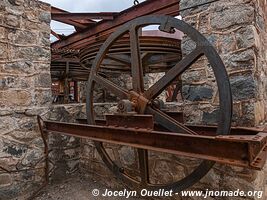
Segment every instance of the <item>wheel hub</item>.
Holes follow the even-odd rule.
[[[140,114],[141,114],[145,113],[146,108],[149,103],[150,103],[148,99],[143,96],[143,94],[138,94],[138,93],[134,91],[130,91],[130,100],[134,106],[136,112]]]

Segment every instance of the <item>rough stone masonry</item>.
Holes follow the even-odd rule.
[[[253,127],[261,125],[266,122],[266,85],[267,81],[266,76],[267,57],[266,50],[267,50],[266,43],[267,38],[266,31],[266,1],[246,0],[242,0],[232,1],[224,0],[216,3],[185,11],[181,13],[185,21],[189,23],[206,36],[211,43],[218,51],[226,67],[230,80],[234,103],[233,126],[249,126]],[[210,70],[207,66],[207,60],[203,59],[196,64],[184,77],[184,92],[190,101],[186,106],[185,110],[189,113],[194,109],[199,111],[194,113],[194,116],[188,116],[193,123],[200,123],[209,124],[213,122],[212,119],[216,115],[218,103],[218,97],[217,90],[214,86],[214,78]],[[193,1],[189,0],[182,0],[180,4],[182,8],[208,2],[204,0]],[[185,51],[190,50],[192,44],[188,41],[183,44]],[[194,101],[202,102],[197,105],[193,103]],[[191,85],[186,84],[189,80]]]
[[[36,115],[41,114],[46,111],[51,102],[50,54],[50,6],[35,0],[1,0],[0,3],[0,199],[9,199],[18,197],[22,200],[24,195],[28,196],[40,186],[44,179],[43,146],[36,120]]]
[[[44,179],[43,147],[36,120],[36,115],[48,113],[47,118],[63,121],[73,122],[75,118],[80,117],[84,111],[84,105],[51,106],[50,55],[50,43],[49,39],[50,29],[50,6],[35,0],[1,0],[0,5],[0,199],[26,198],[41,185]],[[206,36],[219,52],[227,68],[230,77],[234,100],[234,115],[233,126],[256,126],[264,124],[266,119],[266,76],[267,68],[266,13],[266,0],[221,0],[223,1],[186,11],[181,13],[185,21],[189,23]],[[51,144],[53,151],[50,156],[54,159],[50,167],[54,172],[51,177],[53,179],[62,177],[76,170],[80,170],[86,175],[93,176],[111,186],[119,186],[117,181],[103,163],[92,142],[87,140],[82,141],[60,136],[51,139]],[[202,59],[182,77],[184,82],[183,93],[186,98],[183,109],[187,123],[196,124],[213,124],[217,121],[212,121],[216,116],[218,101],[214,80],[205,59]],[[267,169],[260,172],[226,165],[216,165],[202,180],[191,189],[201,190],[205,189],[214,190],[264,190],[266,183]],[[165,154],[150,152],[150,171],[152,182],[157,183],[173,181],[181,178],[197,164],[196,160]],[[132,148],[112,145],[106,145],[107,151],[116,162],[122,165],[133,175],[138,173],[131,169],[138,169],[138,163],[136,153]],[[98,114],[110,112],[113,104],[100,104],[95,106]],[[182,8],[202,3],[209,0],[181,0]],[[189,40],[183,44],[183,50],[185,54],[193,47]],[[210,197],[209,199],[223,199],[223,198]],[[187,199],[197,199],[195,196]]]
[[[193,26],[208,38],[211,43],[218,51],[226,67],[230,80],[234,103],[233,118],[232,126],[257,127],[266,124],[267,104],[266,88],[267,84],[267,11],[267,0],[238,0],[234,1],[224,0],[218,2],[182,12],[181,14],[184,20]],[[218,105],[218,95],[214,83],[214,79],[207,64],[205,59],[201,60],[188,71],[183,78],[184,86],[183,91],[187,96],[189,100],[185,105],[184,113],[187,118],[188,123],[214,124]],[[264,171],[258,172],[251,170],[220,165],[217,165],[209,174],[207,178],[211,178],[210,183],[214,183],[213,187],[222,190],[238,189],[245,190],[262,190],[266,192],[262,199],[266,199],[267,195],[267,166]],[[207,0],[181,0],[180,4],[181,9],[209,1]],[[193,47],[189,40],[183,44],[183,49],[185,53]],[[187,85],[189,77],[191,82]],[[194,95],[197,91],[198,96]]]

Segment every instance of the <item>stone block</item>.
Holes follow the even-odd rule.
[[[4,140],[1,146],[1,139],[0,141],[0,147],[2,146],[1,150],[0,151],[0,157],[4,156],[3,155],[7,156],[11,156],[15,158],[21,158],[25,153],[27,149],[27,146],[22,144],[16,143],[9,141],[5,140],[5,142]]]
[[[8,38],[11,43],[18,45],[35,45],[37,44],[37,40],[38,38],[36,33],[29,31],[14,30],[8,34]]]
[[[35,86],[38,87],[48,88],[51,87],[52,82],[51,81],[51,75],[48,73],[41,73],[43,74],[39,74],[35,79]]]
[[[39,21],[41,22],[45,22],[43,23],[49,24],[51,20],[51,14],[49,12],[43,11],[45,12],[41,12],[39,15]]]
[[[6,2],[2,1],[0,3],[0,11],[3,12],[5,11],[5,6],[6,8],[5,4],[5,3]],[[1,18],[0,17],[0,19],[1,19]],[[2,17],[2,19],[3,19],[3,18]]]
[[[241,29],[236,32],[237,45],[238,49],[246,48],[250,48],[254,46],[254,45],[259,42],[255,42],[259,39],[257,39],[258,36],[256,28],[252,25],[249,25]]]
[[[182,40],[182,45],[181,43],[182,49],[182,51],[184,55],[187,55],[193,51],[196,47],[196,43],[188,37],[186,37],[186,38]]]
[[[1,107],[16,106],[27,106],[31,105],[32,101],[32,97],[30,92],[29,91],[21,90],[7,90],[5,91],[1,91],[0,94],[0,105]]]
[[[255,103],[255,124],[258,125],[262,125],[264,122],[266,118],[265,116],[266,110],[266,106],[265,108],[266,102],[264,101],[259,101]]]
[[[39,33],[38,44],[47,48],[48,47],[50,47],[50,34],[46,32],[41,32]]]
[[[20,18],[19,16],[8,14],[10,15],[6,15],[5,18],[5,24],[9,26],[19,28],[20,26]]]
[[[33,63],[34,67],[34,70],[39,71],[41,72],[39,73],[47,73],[50,69],[50,62],[44,63],[46,62],[42,63],[38,62],[39,63]]]
[[[205,12],[201,14],[198,17],[197,26],[195,26],[200,33],[205,34],[210,33],[211,31],[211,29],[209,23],[209,12]],[[215,38],[212,36],[209,41],[210,41],[212,44]]]
[[[254,15],[254,9],[253,7],[248,5],[249,4],[244,4],[243,6],[237,5],[239,6],[230,6],[225,9],[224,9],[221,11],[213,12],[211,15],[211,27],[215,29],[228,29],[234,26],[236,27],[237,26],[243,24],[252,24],[253,21],[255,16]]]
[[[2,168],[0,171],[3,172],[11,171],[15,171],[16,169],[16,168],[18,161],[17,159],[11,156],[1,157],[0,155],[0,165]],[[0,142],[1,143],[1,140]],[[0,145],[1,147],[1,144]]]
[[[203,3],[207,3],[209,1],[207,0],[181,0],[180,3],[180,9],[183,9],[196,6]],[[205,6],[201,6],[197,7],[184,11],[181,13],[182,15],[183,16],[195,14],[200,12],[207,11],[210,5],[203,5]]]
[[[184,111],[183,109],[184,115],[184,119],[186,123],[191,124],[201,124],[202,120],[202,111],[200,110],[198,105],[194,105],[186,104],[184,106]]]
[[[191,84],[205,80],[206,80],[206,70],[202,69],[197,69],[199,70],[194,70],[186,71],[182,76],[183,84]]]
[[[188,100],[189,101],[201,101],[208,100],[212,99],[213,94],[213,90],[210,86],[204,85],[196,85],[198,86],[190,85],[184,85],[182,90],[184,99]]]
[[[215,110],[211,112],[203,112],[203,116],[202,121],[203,119],[203,124],[210,125],[216,125],[218,121],[219,111],[220,110]]]
[[[22,0],[8,0],[10,4],[18,6],[22,5],[24,1]]]
[[[240,119],[239,120],[239,126],[250,127],[254,127],[256,126],[255,121],[255,103],[251,101],[252,102],[242,102],[242,115]]]
[[[10,174],[0,174],[0,188],[10,186],[12,183],[12,179]]]
[[[133,148],[125,146],[124,146],[120,148],[118,152],[119,154],[119,159],[120,157],[122,164],[123,162],[123,165],[129,166],[134,165],[136,161],[136,157],[135,150]]]
[[[35,131],[25,131],[15,130],[17,131],[13,131],[7,135],[10,137],[11,137],[11,138],[26,144],[32,141],[41,136],[39,132]]]
[[[0,75],[0,89],[4,89],[13,88],[15,84],[16,78],[15,76],[4,76]]]
[[[20,6],[11,6],[9,7],[10,6],[6,7],[6,14],[14,15],[18,17],[23,16],[24,8]]]
[[[0,135],[5,134],[12,131],[13,129],[14,131],[17,127],[17,124],[15,119],[11,116],[3,116],[1,117],[0,118],[0,132],[1,130],[0,134],[2,134]]]
[[[241,102],[237,102],[239,103],[233,103],[233,107],[232,122],[232,126],[237,126],[238,122],[239,123],[242,116],[242,106]]]
[[[75,146],[71,149],[67,149],[63,151],[64,155],[63,159],[69,160],[78,159],[79,159],[80,155],[79,156],[80,150],[77,146]]]
[[[218,39],[216,44],[215,45],[218,52],[223,57],[223,61],[228,58],[228,56],[224,57],[225,54],[229,54],[231,52],[236,50],[237,46],[235,36],[231,34],[228,34],[224,35],[217,35]]]
[[[7,49],[7,44],[0,42],[0,59],[2,60],[7,59],[8,54]]]
[[[209,42],[211,44],[208,44],[214,47],[216,47],[219,39],[219,36],[215,34],[209,34],[205,35],[203,34]]]
[[[17,118],[16,120],[20,131],[37,131],[39,130],[38,127],[36,118],[30,117],[25,117],[24,112],[23,115],[17,115],[16,118]]]
[[[33,78],[31,77],[20,77],[19,75],[15,75],[1,76],[0,74],[0,89],[6,90],[14,88],[15,89],[28,89],[33,86]]]
[[[31,60],[40,61],[49,60],[50,58],[50,51],[41,47],[36,46],[34,47],[23,47],[11,46],[10,51],[10,59],[15,60],[19,60],[17,59],[24,60],[33,61]]]
[[[7,36],[7,33],[5,28],[4,27],[0,27],[0,40],[2,41],[6,40]]]
[[[245,100],[252,99],[256,97],[256,83],[253,77],[249,75],[247,77],[246,75],[242,76],[241,75],[239,76],[234,76],[230,78],[231,87],[232,91],[233,99],[235,101]]]
[[[229,68],[231,69],[229,70],[238,70],[251,69],[251,71],[254,67],[255,61],[255,51],[254,53],[253,49],[247,49],[247,50],[234,53],[230,53],[225,55],[222,57],[226,67]]]
[[[32,62],[28,61],[20,61],[16,62],[6,63],[3,68],[4,72],[9,73],[15,74],[28,73],[32,73],[34,69],[34,66]]]
[[[44,156],[43,149],[39,149],[35,148],[33,149],[28,149],[26,153],[25,154],[25,155],[20,163],[21,164],[17,166],[19,167],[23,168],[22,169],[26,167],[26,166],[29,167],[34,167],[43,157]]]
[[[89,159],[89,160],[93,160],[94,150],[95,152],[95,147],[92,145],[86,144],[88,143],[83,142],[82,144],[82,148],[81,146],[82,152],[81,150],[82,157],[85,157]]]
[[[185,170],[183,166],[181,165],[174,165],[170,160],[164,159],[159,159],[159,158],[157,159],[152,161],[151,178],[153,182],[153,183],[160,184],[168,183],[173,182],[176,180],[178,180],[182,179],[185,175]]]
[[[25,115],[28,116],[35,116],[39,115],[41,116],[45,113],[46,113],[48,108],[42,107],[38,108],[40,107],[36,107],[34,108],[30,108],[25,110]]]
[[[12,115],[13,111],[9,110],[0,110],[0,117]]]
[[[49,106],[52,102],[52,97],[51,90],[49,89],[42,89],[44,90],[39,89],[37,90],[35,90],[34,101],[34,105],[39,106]]]

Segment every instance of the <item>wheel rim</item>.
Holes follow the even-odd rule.
[[[220,102],[217,135],[228,134],[230,130],[232,111],[232,100],[229,80],[223,63],[216,51],[205,37],[192,27],[180,20],[171,17],[163,16],[146,16],[134,20],[124,25],[115,32],[108,38],[99,51],[94,61],[88,81],[87,98],[87,118],[89,124],[95,124],[93,108],[93,89],[96,83],[100,84],[121,99],[132,99],[134,97],[144,97],[145,101],[138,102],[143,105],[138,108],[138,113],[153,114],[156,122],[173,132],[180,132],[188,134],[195,134],[190,129],[175,121],[159,110],[148,104],[162,92],[169,84],[172,81],[179,76],[195,62],[201,56],[206,56],[213,70],[217,83]],[[141,64],[138,36],[138,29],[147,25],[160,25],[160,28],[166,31],[176,28],[190,37],[196,44],[196,49],[194,50],[163,76],[160,80],[144,92],[143,82],[142,63]],[[101,142],[95,142],[96,148],[106,165],[117,177],[130,186],[139,188],[160,189],[172,190],[176,192],[183,190],[191,186],[197,182],[208,173],[215,163],[212,161],[203,161],[191,174],[180,180],[169,184],[159,185],[151,184],[149,181],[147,150],[138,149],[139,161],[139,165],[141,180],[140,182],[127,175],[122,168],[115,164],[106,151]],[[100,67],[101,63],[109,49],[116,40],[127,32],[130,32],[131,56],[131,65],[133,81],[133,92],[130,92],[116,86],[110,81],[107,80],[97,74]]]

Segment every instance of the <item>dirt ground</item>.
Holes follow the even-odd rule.
[[[106,197],[102,196],[106,189],[110,189],[95,180],[89,179],[90,178],[85,178],[78,174],[79,175],[72,176],[68,178],[64,181],[56,183],[53,183],[46,187],[34,200],[100,200],[105,199],[114,200],[127,199],[124,197]],[[97,196],[93,196],[92,192],[96,189],[98,189],[101,193]],[[131,198],[127,198],[130,200],[143,199],[136,197],[129,197]]]

